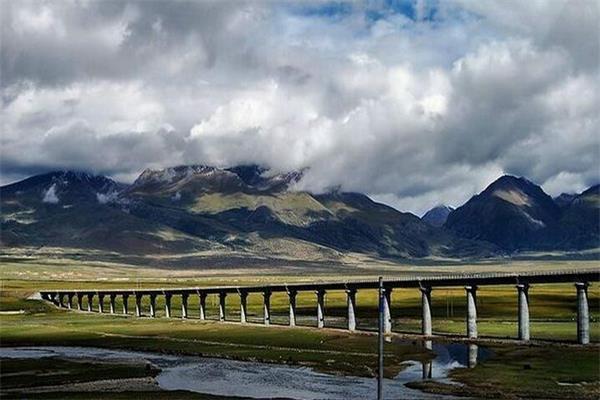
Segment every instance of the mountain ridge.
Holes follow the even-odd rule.
[[[597,242],[597,227],[594,223],[598,206],[598,185],[574,197],[570,204],[561,208],[541,188],[525,178],[502,176],[456,210],[443,206],[447,221],[434,223],[374,201],[364,194],[336,190],[318,194],[294,190],[304,171],[276,172],[257,165],[245,165],[223,168],[201,165],[182,165],[158,170],[147,169],[129,186],[106,177],[81,172],[59,171],[35,176],[0,188],[2,211],[2,246],[50,245],[98,249],[136,254],[192,254],[210,252],[245,254],[249,257],[301,257],[306,260],[337,259],[343,254],[355,253],[378,258],[404,259],[421,258],[483,258],[501,255],[507,252],[546,249],[577,249],[594,247]]]

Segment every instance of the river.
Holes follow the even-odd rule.
[[[367,378],[331,375],[314,371],[311,368],[255,362],[188,356],[167,355],[154,353],[82,347],[26,347],[0,348],[0,358],[24,358],[61,357],[112,360],[133,359],[146,360],[159,367],[161,371],[156,379],[160,387],[165,390],[186,390],[201,393],[225,396],[234,396],[258,398],[272,398],[276,397],[303,400],[327,399],[332,400],[363,399],[373,399],[376,388],[376,380]],[[426,378],[448,381],[447,374],[451,369],[472,366],[480,359],[485,358],[489,355],[489,350],[474,345],[438,343],[426,342],[426,346],[431,347],[437,357],[430,363],[408,361],[405,369],[392,379],[384,379],[384,392],[387,398],[396,398],[420,400],[445,398],[450,400],[450,396],[431,395],[405,387],[405,383]]]

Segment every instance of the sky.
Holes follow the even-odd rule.
[[[232,165],[257,163],[278,171],[307,168],[298,189],[320,192],[334,188],[367,193],[379,201],[419,215],[438,203],[458,206],[503,174],[521,175],[541,185],[551,195],[582,190],[600,181],[600,1],[475,0],[425,1],[316,2],[50,1],[5,0],[0,3],[0,56],[1,124],[0,183],[5,184],[34,174],[60,169],[83,170],[130,182],[143,170],[186,164]]]

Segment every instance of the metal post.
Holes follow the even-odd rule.
[[[383,278],[379,276],[379,298],[378,333],[378,375],[377,398],[379,400],[383,400],[383,385],[384,363],[383,352],[384,354],[384,327],[385,321],[384,321],[385,295],[385,291],[383,285]]]

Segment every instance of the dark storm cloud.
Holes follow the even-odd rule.
[[[317,191],[336,186],[366,192],[400,208],[420,212],[441,201],[457,205],[503,173],[526,175],[553,193],[581,189],[599,180],[598,61],[598,2],[545,2],[436,2],[302,3],[122,1],[3,1],[0,52],[3,123],[1,169],[3,183],[40,171],[66,168],[81,169],[131,179],[144,168],[189,163],[231,164],[257,162],[279,169],[311,167],[299,187]]]

